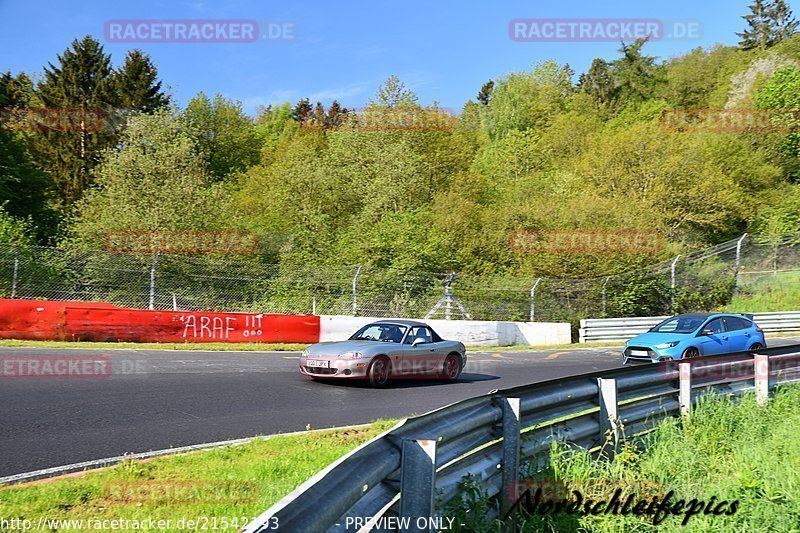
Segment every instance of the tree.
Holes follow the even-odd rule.
[[[92,171],[99,162],[103,151],[112,146],[115,140],[115,133],[103,127],[101,114],[113,108],[115,101],[110,56],[104,53],[103,48],[98,41],[87,35],[81,40],[74,40],[70,48],[58,57],[58,65],[49,64],[44,70],[44,79],[37,85],[35,93],[42,106],[68,124],[62,129],[45,128],[33,138],[33,147],[37,161],[53,177],[62,207],[67,208],[80,198],[92,179]]]
[[[302,124],[311,117],[312,113],[312,107],[309,102],[307,98],[299,100],[292,110],[292,118],[299,123]]]
[[[641,102],[653,96],[659,79],[659,73],[655,57],[644,55],[643,48],[649,40],[642,38],[631,44],[623,44],[619,50],[623,56],[614,62],[614,76],[616,80],[616,89],[618,96],[622,103],[633,102]]]
[[[598,104],[602,104],[611,103],[616,96],[617,90],[615,76],[610,64],[601,58],[595,58],[588,71],[580,76],[578,85],[579,89],[591,96]]]
[[[169,97],[162,92],[162,83],[158,79],[158,71],[151,61],[149,56],[138,50],[133,50],[128,53],[122,66],[115,73],[114,84],[117,95],[118,105],[123,108],[150,112],[168,105],[170,101]]]
[[[742,32],[736,34],[741,38],[740,47],[745,50],[757,49],[764,50],[790,37],[796,33],[799,24],[795,19],[791,10],[784,0],[754,0],[749,7],[751,12],[743,17],[747,23],[747,28]]]
[[[490,80],[483,84],[476,98],[480,104],[486,106],[490,103],[494,86],[494,80]]]
[[[775,32],[773,44],[776,44],[791,37],[797,33],[798,26],[800,22],[795,19],[792,10],[784,0],[775,0],[769,13],[771,19],[775,26]]]
[[[183,126],[179,116],[172,110],[161,110],[149,115],[141,114],[131,117],[123,134],[120,148],[110,154],[97,169],[97,187],[89,191],[78,205],[77,216],[71,230],[71,240],[77,244],[96,247],[102,245],[105,232],[119,230],[217,230],[231,227],[237,218],[228,205],[228,197],[221,184],[215,183],[195,145],[195,141]]]
[[[406,88],[405,84],[399,80],[398,76],[392,75],[378,87],[375,97],[369,100],[369,107],[383,107],[392,109],[411,108],[419,107],[417,95],[411,90]]]
[[[202,91],[189,102],[183,114],[183,118],[198,148],[206,161],[210,172],[214,179],[221,180],[233,172],[240,172],[258,162],[261,142],[254,128],[253,120],[244,113],[240,102],[228,100],[218,93],[211,101]]]

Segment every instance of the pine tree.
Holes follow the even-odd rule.
[[[312,108],[307,98],[299,100],[292,110],[292,118],[296,121],[302,124],[308,119],[309,119],[312,113]]]
[[[162,92],[162,84],[158,79],[158,71],[151,61],[149,56],[138,50],[131,50],[127,55],[121,68],[116,71],[114,80],[119,106],[125,109],[132,109],[150,112],[168,105],[170,101],[169,97]]]
[[[578,84],[579,89],[592,96],[598,104],[611,103],[614,99],[617,91],[614,73],[610,64],[601,58],[596,58],[593,61],[589,70],[580,76]]]
[[[334,100],[327,112],[327,118],[328,124],[332,127],[337,127],[342,125],[350,111],[346,108],[342,107],[337,100]]]
[[[53,177],[62,207],[67,208],[80,198],[91,180],[92,171],[99,161],[102,152],[113,144],[116,137],[113,130],[103,126],[102,116],[108,113],[116,105],[116,96],[113,90],[113,74],[109,55],[105,54],[99,42],[88,35],[81,40],[74,40],[70,48],[58,57],[58,65],[49,64],[44,70],[44,78],[36,88],[36,96],[44,108],[58,120],[59,126],[51,129],[46,123],[42,131],[34,136],[32,146],[40,165]]]
[[[792,10],[784,0],[775,0],[770,7],[769,12],[769,17],[774,25],[774,34],[771,40],[771,44],[775,44],[791,37],[797,33],[799,23],[794,17]]]
[[[775,26],[774,22],[770,17],[771,6],[768,0],[754,0],[749,7],[751,13],[742,17],[747,23],[747,28],[741,33],[736,33],[741,39],[739,44],[741,48],[745,50],[758,49],[764,50],[770,45],[775,33]]]
[[[489,105],[494,87],[494,80],[490,80],[483,84],[477,96],[478,102],[485,106]]]

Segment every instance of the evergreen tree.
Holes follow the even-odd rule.
[[[477,96],[477,99],[479,103],[485,106],[490,103],[494,86],[494,80],[490,80],[483,84]]]
[[[312,115],[312,108],[307,98],[299,100],[292,111],[292,118],[296,121],[302,124]]]
[[[609,103],[613,101],[616,95],[617,88],[615,78],[610,64],[601,58],[596,58],[593,61],[589,70],[580,76],[578,85],[579,89],[593,97],[595,101],[600,104]]]
[[[327,112],[327,118],[328,124],[332,127],[336,127],[342,125],[350,111],[346,108],[342,107],[337,100],[334,100]]]
[[[797,24],[793,20],[791,11],[783,0],[754,0],[749,7],[750,13],[742,17],[747,23],[747,28],[742,32],[737,34],[741,39],[739,46],[745,50],[757,49],[764,50],[790,35],[796,30]]]
[[[74,40],[70,48],[57,57],[57,66],[50,63],[44,70],[44,78],[36,88],[36,96],[44,108],[59,121],[58,127],[51,127],[47,124],[33,138],[33,146],[37,161],[53,178],[62,207],[68,208],[79,198],[90,183],[93,170],[101,158],[101,153],[115,142],[114,131],[103,127],[102,115],[111,110],[116,102],[113,86],[113,76],[110,59],[98,41],[87,35],[81,40]]]
[[[158,79],[158,71],[151,61],[149,56],[138,50],[133,50],[127,53],[123,66],[115,72],[115,87],[118,99],[118,105],[123,108],[140,110],[148,113],[168,105],[170,100],[162,91],[162,84]]]
[[[772,5],[769,11],[769,15],[775,27],[772,43],[775,44],[791,37],[797,32],[799,22],[794,18],[792,10],[784,0],[775,0]]]

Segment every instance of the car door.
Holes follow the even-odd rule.
[[[725,328],[725,324],[722,318],[716,318],[703,326],[698,334],[698,347],[701,355],[716,355],[730,352],[728,335]]]
[[[404,340],[404,364],[405,370],[404,374],[417,375],[426,375],[437,372],[443,365],[443,358],[437,350],[437,343],[433,342],[432,335],[430,329],[424,326],[416,326],[411,328],[408,334]],[[414,346],[414,340],[420,340],[423,341]]]
[[[734,317],[724,317],[724,320],[728,337],[730,352],[746,351],[749,346],[751,339],[751,334],[749,330],[751,323],[742,318]]]

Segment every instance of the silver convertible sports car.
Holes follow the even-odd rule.
[[[391,378],[419,378],[453,380],[458,378],[467,362],[465,346],[461,342],[444,340],[425,323],[409,320],[382,320],[364,326],[346,341],[324,342],[312,345],[303,352],[300,361],[300,373],[315,379],[365,379],[372,387],[385,387]]]

